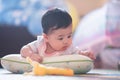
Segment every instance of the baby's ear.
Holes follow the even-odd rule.
[[[45,41],[48,42],[48,39],[47,34],[44,33],[42,34]]]

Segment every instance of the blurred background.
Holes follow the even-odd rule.
[[[119,69],[120,59],[120,11],[120,0],[0,0],[0,57],[2,57],[8,54],[19,54],[20,48],[24,45],[34,40],[36,40],[36,36],[42,34],[41,22],[41,18],[44,13],[49,9],[55,7],[61,8],[64,9],[69,12],[72,17],[73,21],[73,33],[74,33],[73,37],[73,41],[74,45],[79,47],[79,48],[84,50],[85,49],[91,50],[95,55],[97,57],[95,61],[95,68],[106,69],[114,69],[118,70]]]

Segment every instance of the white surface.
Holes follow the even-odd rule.
[[[52,75],[38,76],[25,75],[21,74],[13,74],[8,71],[4,70],[5,69],[0,69],[0,80],[120,80],[120,72],[119,71],[109,70],[96,70],[98,69],[94,70],[96,69],[90,71],[89,73],[85,74],[80,74],[73,76],[58,76]]]

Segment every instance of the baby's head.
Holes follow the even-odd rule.
[[[56,30],[62,28],[67,28],[71,23],[72,25],[72,19],[70,15],[65,11],[57,8],[49,10],[43,15],[42,20],[42,25],[43,31],[45,34],[49,34],[50,33],[54,30]]]
[[[55,8],[55,9],[48,10],[43,16],[42,19],[42,23],[43,31],[44,35],[43,35],[46,41],[54,50],[58,50],[59,51],[67,49],[72,43],[72,19],[68,12],[65,11],[60,9]]]

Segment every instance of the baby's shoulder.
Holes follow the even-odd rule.
[[[38,39],[33,41],[29,43],[28,44],[28,45],[37,46],[39,46],[42,42],[43,44],[43,37],[42,36],[38,36],[37,38]]]

